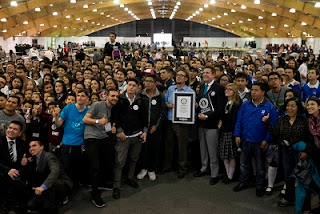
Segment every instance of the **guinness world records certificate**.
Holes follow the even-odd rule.
[[[190,124],[194,124],[195,120],[195,92],[174,92],[173,97],[173,105],[174,103],[173,114],[172,123]]]

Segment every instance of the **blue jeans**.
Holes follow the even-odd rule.
[[[256,165],[256,186],[259,190],[260,189],[264,187],[265,170],[264,157],[263,151],[260,147],[262,143],[256,143],[248,142],[244,140],[241,141],[241,145],[240,166],[241,173],[240,178],[240,183],[245,184],[243,185],[248,185],[249,180],[251,171],[252,158],[254,157],[254,158]]]

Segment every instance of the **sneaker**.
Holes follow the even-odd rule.
[[[286,189],[282,189],[279,195],[279,197],[283,198],[286,192]]]
[[[65,205],[69,202],[68,197],[65,197],[62,202],[63,205]]]
[[[278,206],[282,207],[293,206],[295,205],[295,202],[290,202],[286,200],[283,198],[278,202]]]
[[[100,198],[102,197],[97,196],[93,198],[92,201],[95,206],[99,208],[101,208],[105,206],[105,202]]]
[[[267,187],[265,191],[266,196],[267,195],[271,195],[273,191],[273,187]]]
[[[142,169],[140,173],[137,175],[137,179],[140,180],[142,180],[146,175],[148,171],[146,169]]]
[[[101,192],[99,191],[97,192],[91,192],[92,200],[93,203],[96,207],[101,208],[105,206],[105,202],[101,199]]]
[[[153,181],[156,180],[156,176],[155,172],[148,172],[149,180]]]

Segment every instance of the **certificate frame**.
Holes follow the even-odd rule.
[[[196,95],[195,92],[181,92],[177,91],[173,93],[173,102],[174,106],[173,111],[172,123],[189,124],[194,124],[195,122],[195,99]]]

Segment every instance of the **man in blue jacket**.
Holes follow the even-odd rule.
[[[262,121],[262,117],[268,114],[270,115],[270,121],[273,126],[277,120],[277,114],[276,109],[271,102],[265,99],[266,86],[262,83],[256,83],[252,85],[251,94],[252,100],[243,103],[239,111],[234,133],[236,143],[239,148],[241,143],[240,168],[241,172],[240,179],[240,183],[233,190],[237,192],[248,188],[248,184],[250,175],[250,166],[252,162],[252,157],[255,157],[256,171],[256,194],[259,198],[264,195],[264,182],[265,174],[263,152],[267,150],[268,144],[272,138]]]

